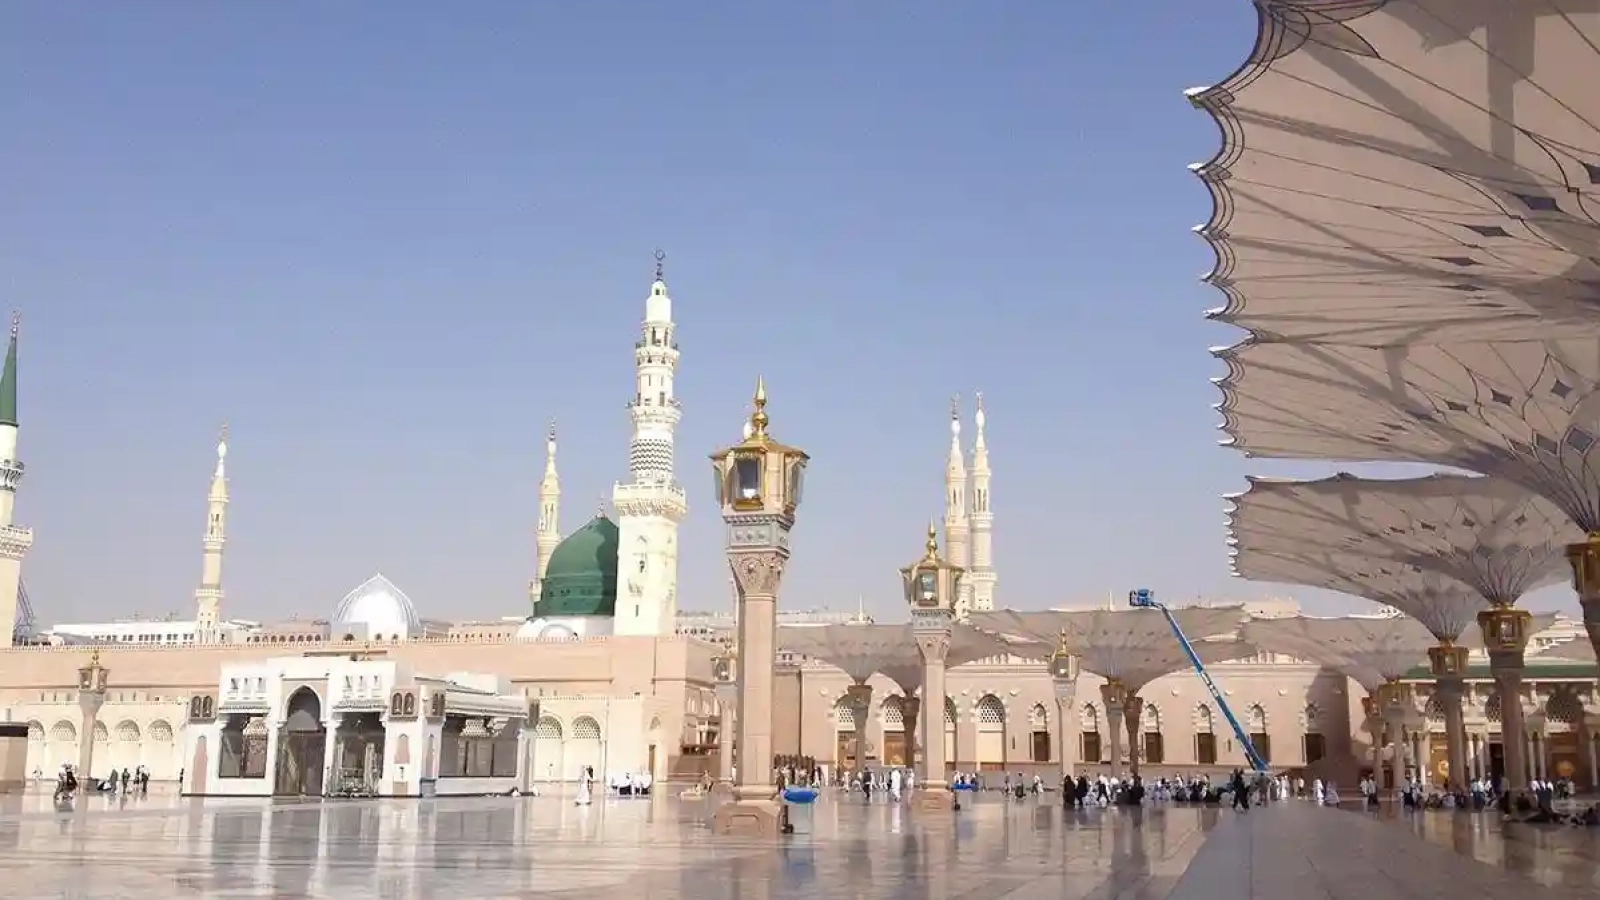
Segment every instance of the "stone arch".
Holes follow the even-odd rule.
[[[1317,703],[1307,701],[1302,708],[1301,720],[1302,742],[1302,756],[1307,765],[1315,764],[1327,756],[1326,737],[1322,731],[1323,723]]]
[[[1484,717],[1490,722],[1498,723],[1502,721],[1502,702],[1499,692],[1489,694],[1484,706]]]
[[[142,732],[138,725],[131,720],[124,720],[117,725],[116,732],[118,741],[122,743],[136,743],[141,740]]]
[[[564,777],[565,769],[562,764],[564,749],[564,728],[562,722],[555,715],[541,714],[534,727],[533,740],[533,777],[545,781],[559,780]]]
[[[1194,750],[1196,762],[1201,765],[1215,765],[1218,759],[1214,712],[1209,704],[1203,701],[1196,704],[1191,714],[1194,734]]]
[[[1252,731],[1264,732],[1268,725],[1266,712],[1260,704],[1253,704],[1247,709],[1246,720],[1247,728]]]
[[[953,698],[947,696],[945,699],[945,713],[944,718],[947,729],[953,730],[957,724],[958,718],[958,708]]]
[[[171,743],[174,735],[171,725],[164,719],[156,719],[150,723],[146,733],[150,741],[161,743]]]
[[[308,686],[299,686],[285,700],[284,712],[285,730],[292,732],[311,732],[323,730],[322,700],[315,690]]]
[[[880,702],[880,715],[883,726],[886,731],[904,731],[905,727],[903,698],[898,695],[888,695]]]
[[[29,720],[27,724],[29,742],[40,743],[45,742],[46,736],[46,732],[42,723],[37,720]]]
[[[1321,714],[1318,706],[1315,702],[1307,701],[1302,708],[1301,723],[1302,731],[1307,734],[1322,734]]]
[[[833,712],[837,731],[853,731],[857,728],[854,719],[854,712],[846,696],[840,696],[833,705]]]
[[[1102,738],[1100,730],[1101,718],[1098,708],[1091,702],[1086,702],[1082,707],[1079,714],[1079,727],[1080,759],[1087,763],[1095,764],[1102,760]]]
[[[110,737],[109,730],[103,721],[95,721],[92,731],[94,742],[98,744],[109,743]]]
[[[580,715],[572,719],[569,738],[563,750],[563,759],[568,770],[567,777],[580,778],[588,769],[593,769],[597,778],[603,778],[601,728],[597,720],[590,715]]]
[[[1162,728],[1162,716],[1158,705],[1146,700],[1142,705],[1139,724],[1139,732],[1134,738],[1143,761],[1152,764],[1163,764],[1165,760],[1164,734]]]
[[[997,766],[1003,768],[1006,762],[1006,710],[1003,702],[992,693],[986,693],[975,703],[974,716],[976,723],[976,743],[974,757],[981,771],[986,767],[993,771]]]
[[[1042,731],[1048,729],[1048,713],[1043,703],[1036,703],[1030,711],[1029,720],[1031,728],[1035,731]]]
[[[1044,703],[1035,703],[1029,711],[1028,718],[1029,735],[1028,760],[1036,764],[1048,763],[1052,758],[1052,748],[1053,742],[1049,727],[1049,715]]]
[[[992,693],[986,693],[978,701],[975,707],[975,718],[980,732],[1003,731],[1006,721],[1006,710],[1003,702]]]
[[[1148,733],[1152,732],[1159,733],[1162,727],[1162,719],[1159,706],[1153,702],[1145,701],[1142,707],[1141,718],[1141,731]]]
[[[943,738],[945,750],[945,760],[948,765],[954,766],[958,759],[958,739],[957,724],[959,716],[958,706],[953,698],[947,695],[944,704],[944,731]]]
[[[1544,711],[1547,723],[1559,724],[1571,727],[1582,723],[1585,715],[1582,701],[1570,687],[1563,685],[1556,688],[1546,701]]]
[[[397,765],[408,765],[411,761],[411,756],[410,735],[403,732],[397,736],[394,759]]]
[[[1263,761],[1271,761],[1272,753],[1268,717],[1264,708],[1260,703],[1250,705],[1246,713],[1246,728],[1251,745]]]

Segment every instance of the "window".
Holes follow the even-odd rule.
[[[1160,732],[1144,732],[1144,762],[1151,764],[1164,764],[1164,752],[1163,737]]]
[[[1098,732],[1082,732],[1081,737],[1081,757],[1085,762],[1092,763],[1100,762],[1102,757],[1100,736]]]
[[[1309,733],[1304,736],[1305,745],[1304,750],[1304,757],[1307,764],[1313,764],[1324,758],[1326,754],[1326,750],[1324,736],[1319,733]]]
[[[1217,760],[1216,735],[1209,733],[1196,734],[1196,760],[1199,765],[1215,765]]]

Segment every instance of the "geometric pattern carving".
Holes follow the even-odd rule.
[[[587,716],[580,716],[572,722],[572,739],[577,740],[597,741],[601,739],[601,731],[598,723],[594,718]]]
[[[1215,118],[1224,138],[1212,160],[1193,168],[1212,195],[1213,214],[1198,231],[1215,251],[1216,264],[1206,280],[1225,295],[1212,317],[1273,339],[1379,345],[1432,341],[1539,339],[1593,326],[1600,271],[1591,256],[1600,189],[1594,177],[1600,145],[1590,106],[1524,102],[1521,97],[1584,98],[1596,70],[1588,14],[1559,16],[1560,3],[1517,11],[1512,22],[1489,20],[1485,3],[1405,3],[1382,0],[1257,0],[1259,31],[1247,65],[1211,88],[1191,92],[1190,101]],[[1509,51],[1483,32],[1512,31]]]
[[[1203,702],[1196,705],[1192,719],[1192,723],[1196,734],[1208,734],[1213,733],[1213,713],[1211,707]]]
[[[880,704],[880,711],[883,725],[886,729],[903,730],[904,726],[904,715],[903,698],[896,695],[889,695]]]
[[[1219,406],[1231,444],[1252,456],[1431,463],[1502,478],[1555,504],[1581,532],[1600,529],[1600,355],[1600,340],[1576,338],[1543,342],[1404,346],[1380,348],[1247,343],[1221,353],[1231,371],[1218,382],[1224,397]]]
[[[1318,706],[1313,702],[1307,702],[1302,709],[1301,722],[1301,731],[1306,734],[1321,734],[1321,725]]]
[[[141,730],[135,722],[127,720],[122,721],[116,728],[118,742],[137,743],[141,738]]]
[[[957,722],[958,714],[958,710],[953,698],[947,697],[945,705],[945,715],[944,717],[947,728],[954,728]]]
[[[50,738],[52,741],[69,742],[73,742],[77,740],[78,733],[76,728],[72,723],[65,721],[59,721],[50,729]]]
[[[780,586],[787,554],[775,552],[735,554],[729,561],[741,593],[748,596],[768,597],[775,596]]]
[[[1246,715],[1246,723],[1248,730],[1257,733],[1265,733],[1267,726],[1267,719],[1266,712],[1260,704],[1253,704],[1248,709]]]
[[[1091,703],[1086,703],[1082,708],[1080,715],[1080,724],[1081,730],[1085,732],[1096,733],[1099,731],[1099,714],[1097,708]]]
[[[976,713],[976,719],[980,727],[985,726],[1003,725],[1006,719],[1004,704],[994,694],[985,694],[978,702],[975,709]]]
[[[1485,704],[1484,711],[1484,717],[1490,722],[1501,722],[1503,710],[1501,696],[1497,692],[1489,696]]]
[[[1369,479],[1342,474],[1309,482],[1252,477],[1249,491],[1230,497],[1229,528],[1238,572],[1272,563],[1254,558],[1259,554],[1296,557],[1312,567],[1319,558],[1333,564],[1313,586],[1330,587],[1341,581],[1365,589],[1364,598],[1391,605],[1422,621],[1437,638],[1456,640],[1489,598],[1511,603],[1528,591],[1560,579],[1566,566],[1562,546],[1583,537],[1562,511],[1553,504],[1506,480],[1470,476],[1436,475],[1406,479]]]
[[[1042,704],[1035,704],[1030,713],[1030,726],[1033,731],[1041,731],[1047,729],[1048,725],[1048,713],[1044,705]]]
[[[164,720],[157,719],[148,726],[148,737],[152,742],[161,743],[171,742],[175,734],[170,724]]]
[[[837,728],[841,730],[853,730],[856,726],[853,706],[847,697],[841,696],[835,702],[833,710]]]
[[[551,739],[560,740],[563,736],[563,729],[559,720],[550,716],[542,716],[538,721],[534,730],[535,739]]]
[[[1545,715],[1550,722],[1573,725],[1580,724],[1584,718],[1583,704],[1573,691],[1561,686],[1550,696],[1545,705]]]

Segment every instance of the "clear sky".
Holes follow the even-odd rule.
[[[925,521],[941,514],[949,395],[983,390],[989,412],[999,602],[1025,608],[1089,601],[1144,585],[1170,598],[1263,596],[1282,592],[1228,578],[1220,495],[1242,488],[1244,473],[1317,474],[1326,467],[1259,465],[1216,447],[1212,347],[1236,336],[1201,317],[1220,297],[1197,281],[1212,257],[1189,228],[1209,215],[1208,196],[1184,167],[1213,153],[1218,132],[1181,91],[1223,78],[1246,54],[1254,20],[1248,1],[1091,3],[631,2],[62,3],[16,0],[0,5],[0,299],[23,309],[21,522],[37,532],[24,574],[42,621],[192,611],[214,439],[224,419],[232,424],[226,616],[323,616],[349,587],[382,570],[433,617],[525,614],[545,422],[561,423],[564,532],[582,525],[626,468],[633,346],[657,246],[666,250],[682,349],[678,470],[693,506],[680,545],[683,608],[727,608],[729,591],[705,454],[736,439],[758,373],[768,378],[774,433],[815,456],[782,603],[901,614],[897,568],[919,555]],[[1298,591],[1319,612],[1341,605]]]

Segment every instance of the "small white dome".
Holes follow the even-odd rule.
[[[331,619],[334,626],[356,624],[365,625],[369,635],[410,637],[423,631],[421,619],[411,599],[384,576],[377,574],[347,594],[335,607]]]

